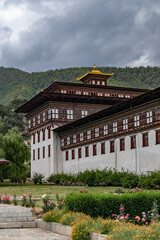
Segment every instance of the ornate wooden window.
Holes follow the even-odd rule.
[[[51,155],[51,145],[48,145],[48,157],[52,156]]]
[[[70,137],[67,137],[67,145],[70,145]]]
[[[51,119],[51,109],[48,109],[48,119]]]
[[[73,119],[73,110],[71,109],[67,109],[67,119]]]
[[[40,124],[40,115],[38,115],[38,124]]]
[[[78,148],[78,158],[81,158],[82,156],[81,148]]]
[[[75,150],[73,148],[72,153],[72,160],[75,159]]]
[[[87,133],[87,140],[91,139],[91,130],[88,130]]]
[[[99,128],[95,128],[95,136],[96,138],[99,137]]]
[[[35,134],[33,134],[33,144],[35,144]]]
[[[156,144],[160,144],[160,130],[157,130],[156,133]]]
[[[89,157],[89,147],[87,145],[85,148],[85,157]]]
[[[124,119],[123,120],[123,130],[127,130],[128,128],[128,119],[126,118]]]
[[[38,153],[38,159],[40,159],[40,148],[37,149]]]
[[[66,154],[65,153],[66,157],[66,161],[70,160],[69,159],[69,155],[68,151],[65,152]]]
[[[148,133],[144,133],[143,135],[142,133],[142,146],[144,147],[148,146]]]
[[[33,119],[33,126],[35,126],[35,116]]]
[[[52,110],[52,118],[54,119],[58,119],[59,115],[58,117],[59,113],[58,115],[59,111],[59,109],[55,108],[53,109]]]
[[[103,126],[104,134],[105,135],[109,134],[108,133],[108,125],[105,125]]]
[[[61,139],[61,145],[63,148],[64,144],[64,139]]]
[[[76,135],[75,133],[73,136],[73,143],[76,143],[77,140]]]
[[[113,140],[111,141],[110,142],[110,153],[114,152],[115,151],[114,147],[115,149],[114,144],[114,140]]]
[[[82,142],[84,138],[83,137],[83,132],[80,132],[80,142]]]
[[[154,122],[153,121],[153,115],[152,111],[147,111],[146,114],[146,118],[147,122],[146,120],[147,124]]]
[[[155,110],[156,120],[156,121],[160,121],[160,108],[158,108]]]
[[[43,158],[45,158],[45,147],[43,147]]]
[[[43,112],[43,122],[45,122],[45,112]]]
[[[28,123],[28,128],[31,128],[31,120],[29,118]]]
[[[113,133],[116,133],[117,131],[117,122],[113,122]]]
[[[120,151],[124,151],[125,149],[125,140],[126,139],[122,138],[120,140]]]
[[[87,116],[88,115],[88,111],[86,110],[82,110],[82,118]]]
[[[136,127],[140,126],[140,116],[139,115],[135,115],[134,118],[134,127]]]
[[[105,143],[101,143],[101,154],[105,154]]]
[[[93,146],[93,156],[97,155],[97,145],[95,143]]]
[[[136,147],[136,135],[134,135],[130,137],[131,141],[131,149],[135,149]]]
[[[33,150],[33,160],[35,160],[35,150]]]

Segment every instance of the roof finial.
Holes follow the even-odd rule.
[[[93,70],[96,70],[96,64],[94,64]]]

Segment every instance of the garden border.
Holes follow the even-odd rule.
[[[63,225],[59,223],[51,222],[46,222],[41,219],[36,219],[35,221],[37,225],[37,228],[41,228],[52,232],[66,236],[71,237],[72,227],[70,226]],[[100,234],[94,233],[92,233],[91,236],[91,240],[104,240],[108,238],[108,237],[109,236]]]

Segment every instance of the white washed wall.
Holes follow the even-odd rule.
[[[45,175],[46,178],[54,172],[53,155],[53,133],[51,130],[51,137],[52,138],[48,139],[48,131],[46,128],[45,133],[45,139],[43,142],[42,137],[42,132],[41,130],[40,137],[40,142],[38,142],[38,136],[39,135],[35,134],[35,144],[33,144],[33,137],[32,135],[31,142],[31,177],[33,177],[33,175],[36,171],[36,173],[41,173]],[[50,152],[51,151],[50,157],[48,157],[48,145],[52,145],[51,146]],[[43,158],[43,147],[45,147],[45,158]],[[38,148],[40,148],[40,159],[38,159]],[[33,151],[35,148],[35,159],[33,162]]]
[[[131,149],[130,140],[130,136],[125,136],[125,151],[120,151],[120,143],[119,138],[115,139],[115,152],[110,153],[110,140],[105,142],[106,148],[106,153],[101,155],[101,142],[97,144],[97,155],[93,157],[93,151],[92,144],[89,145],[89,157],[85,157],[85,146],[82,146],[82,158],[78,159],[78,148],[75,148],[75,158],[73,161],[71,158],[71,150],[69,150],[69,160],[65,162],[65,151],[63,151],[63,172],[70,173],[75,173],[83,171],[87,169],[91,170],[94,169],[101,169],[108,168],[115,169],[122,172],[122,169],[138,173],[152,171],[160,169],[160,144],[156,144],[156,137],[155,130],[150,130],[148,135],[149,139],[149,146],[145,147],[142,147],[142,133],[136,134],[136,149]]]

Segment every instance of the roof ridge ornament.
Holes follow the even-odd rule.
[[[96,70],[96,64],[94,64],[93,69],[94,70]]]

